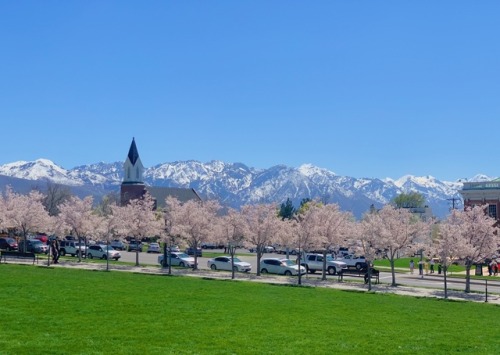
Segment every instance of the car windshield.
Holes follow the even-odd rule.
[[[234,258],[234,262],[241,262],[241,260],[239,258],[235,257]]]
[[[289,259],[284,259],[280,261],[283,262],[281,263],[287,266],[292,266],[296,265],[296,263]]]
[[[106,249],[107,248],[109,250],[113,250],[115,249],[111,246],[101,245],[100,244],[101,248]]]
[[[176,255],[180,258],[189,258],[189,256],[188,255],[184,253],[181,253]]]
[[[328,255],[326,259],[328,260],[326,261],[332,261],[335,259],[330,255]]]

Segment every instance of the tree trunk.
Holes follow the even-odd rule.
[[[397,287],[396,280],[394,264],[394,258],[391,258],[390,260],[391,270],[392,278],[392,282],[391,286],[395,287],[396,285]]]
[[[468,261],[466,263],[466,275],[465,288],[465,292],[468,293],[470,292],[470,272],[472,264],[472,262]]]
[[[326,249],[324,250],[323,251],[323,259],[322,276],[322,280],[325,281],[327,280],[326,273],[326,259],[327,253]]]
[[[445,299],[449,298],[448,297],[447,286],[447,264],[443,265],[442,271],[444,274],[444,289]]]
[[[233,279],[235,278],[234,261],[235,250],[236,248],[232,246],[229,246],[229,249],[231,257],[231,270],[232,274],[231,279]]]

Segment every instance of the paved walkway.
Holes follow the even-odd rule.
[[[372,284],[371,292],[380,293],[388,293],[406,296],[421,297],[444,298],[444,290],[435,288],[431,288],[400,286],[394,287],[387,284]],[[343,290],[368,291],[368,286],[362,282],[348,281],[339,282],[336,278],[322,281],[319,276],[308,275],[307,277],[302,277],[302,284],[306,286],[315,287],[323,287]],[[455,300],[486,303],[486,302],[500,305],[500,295],[496,294],[488,294],[487,301],[485,293],[466,293],[462,291],[452,290],[448,290],[448,299]],[[236,280],[267,283],[282,284],[297,284],[297,277],[287,277],[274,275],[256,276],[256,274],[246,274],[238,273],[234,275]],[[225,272],[206,270],[197,270],[172,268],[172,275],[183,276],[219,279],[227,279],[231,277],[229,272]],[[168,268],[163,269],[155,266],[137,266],[118,265],[110,263],[110,271],[116,271],[168,275]],[[50,267],[63,267],[79,269],[96,270],[106,271],[106,264],[69,261],[64,261]],[[40,262],[37,266],[44,266]]]

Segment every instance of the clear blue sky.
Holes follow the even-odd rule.
[[[238,162],[261,169],[280,164],[296,167],[307,162],[342,175],[375,178],[432,175],[441,180],[465,179],[479,173],[498,177],[498,138],[500,134],[500,1],[233,1],[117,1],[19,1],[0,1],[0,112],[2,144],[1,164],[22,160],[49,159],[67,169],[90,163],[124,161],[133,136],[145,167],[161,163],[186,160]]]

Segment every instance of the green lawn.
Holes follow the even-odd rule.
[[[0,354],[276,354],[320,354],[333,353],[370,354],[395,353],[399,354],[434,353],[496,354],[500,348],[500,338],[497,334],[500,307],[490,304],[457,302],[434,299],[422,299],[384,294],[362,293],[319,288],[280,286],[247,282],[206,280],[189,277],[159,276],[120,272],[89,271],[59,268],[48,268],[25,265],[1,264],[2,276],[0,280],[1,299],[0,318]]]

